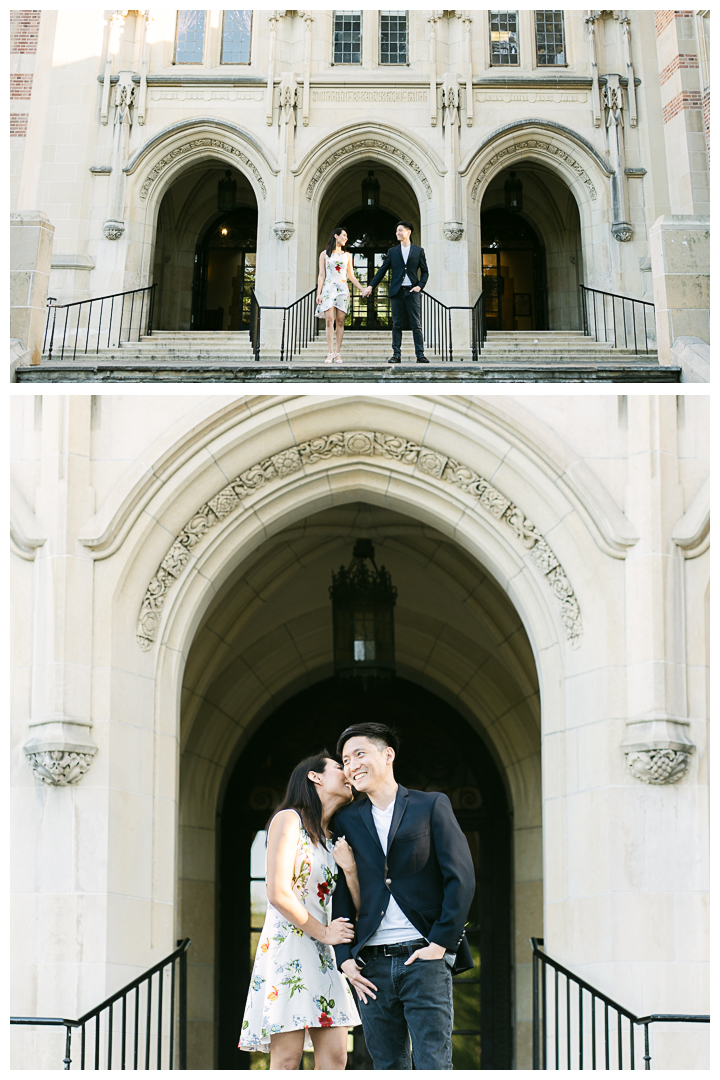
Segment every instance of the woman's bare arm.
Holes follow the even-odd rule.
[[[325,279],[325,252],[323,251],[319,258],[319,270],[317,292],[317,303],[320,303],[321,298],[321,294]]]
[[[352,940],[354,927],[346,920],[335,920],[328,926],[323,925],[309,913],[294,894],[292,887],[296,853],[300,834],[300,821],[295,811],[287,810],[279,813],[272,821],[268,836],[267,871],[267,896],[270,903],[283,917],[318,941],[331,944]]]
[[[336,863],[343,871],[356,913],[360,911],[360,890],[355,859],[352,849],[343,836],[338,838],[335,842],[333,852]]]
[[[347,270],[349,279],[355,286],[358,290],[363,291],[364,287],[357,279],[355,275],[352,260],[352,256],[349,256],[348,261],[348,266]]]

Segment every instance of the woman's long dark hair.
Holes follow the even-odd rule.
[[[343,232],[348,231],[343,227],[336,227],[332,232],[326,249],[326,253],[329,257],[333,254],[335,247],[335,238]]]
[[[281,810],[294,809],[300,814],[304,828],[313,843],[327,848],[326,839],[322,824],[322,804],[315,785],[308,777],[308,772],[324,773],[327,762],[333,756],[325,749],[318,753],[307,757],[294,768],[289,779],[284,799],[275,810],[266,827],[268,830],[273,819]]]

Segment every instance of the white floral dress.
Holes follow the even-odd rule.
[[[239,1045],[240,1050],[269,1052],[271,1034],[306,1028],[305,1049],[312,1048],[307,1028],[361,1025],[360,1017],[345,976],[337,970],[333,947],[317,941],[286,919],[269,903],[250,982]],[[312,916],[325,925],[331,921],[332,894],[337,880],[337,867],[332,854],[332,842],[328,841],[329,851],[313,844],[301,825],[292,883],[295,895]]]
[[[337,308],[347,313],[350,305],[350,293],[348,283],[348,266],[351,255],[347,251],[329,256],[325,253],[325,278],[320,301],[315,311],[316,317],[333,307]]]

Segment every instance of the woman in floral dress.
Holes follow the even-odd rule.
[[[357,910],[360,900],[354,856],[344,838],[330,839],[328,823],[338,809],[352,801],[352,790],[339,764],[325,751],[302,761],[292,773],[284,801],[272,817],[268,831],[267,874],[268,906],[251,979],[239,1043],[240,1050],[270,1052],[270,1069],[298,1069],[304,1049],[314,1048],[316,1069],[345,1069],[348,1029],[361,1023],[348,983],[336,965],[333,945],[353,940],[354,925],[344,918],[331,920],[332,895],[337,881],[337,865],[342,868]]]
[[[350,303],[349,279],[359,291],[363,292],[363,287],[354,274],[351,254],[342,250],[348,239],[347,231],[339,226],[332,233],[326,249],[320,256],[319,261],[316,316],[325,318],[328,353],[325,364],[342,363],[340,352],[343,338],[345,317]],[[335,323],[336,345],[333,344],[333,323]]]

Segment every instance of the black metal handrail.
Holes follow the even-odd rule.
[[[98,354],[100,347],[119,347],[123,341],[139,340],[143,333],[151,336],[156,284],[141,288],[63,305],[53,303],[54,298],[48,298],[43,353],[49,361],[58,349],[62,360],[65,353],[72,345],[72,359],[75,360],[79,349],[85,356],[89,351]],[[64,320],[58,320],[58,312],[65,312]]]
[[[622,1069],[629,1058],[629,1069],[636,1069],[635,1041],[636,1027],[644,1028],[644,1068],[650,1070],[649,1025],[655,1021],[709,1023],[709,1015],[683,1014],[654,1014],[638,1017],[543,952],[544,940],[533,936],[530,940],[533,954],[533,1070],[548,1070],[548,1045],[553,1049],[554,1068]],[[601,1007],[602,1031],[597,1031],[597,1002]],[[548,989],[547,967],[555,973]],[[564,1038],[565,1044],[564,1062],[561,1066],[561,1042]],[[572,1000],[571,985],[577,987],[577,1001]],[[549,1035],[547,1025],[552,1013],[553,1022]],[[564,996],[560,980],[560,976],[564,977]],[[573,1053],[577,1053],[577,1063],[572,1063]],[[627,1030],[623,1028],[623,1018],[628,1021]],[[588,1004],[584,994],[591,995]],[[588,1052],[591,1064],[587,1066]]]
[[[86,1058],[90,1057],[95,1064],[87,1066],[99,1071],[102,1046],[102,1056],[106,1061],[102,1069],[125,1068],[149,1070],[152,1056],[157,1069],[187,1069],[187,951],[191,941],[187,938],[179,942],[175,951],[91,1010],[76,1020],[58,1018],[10,1017],[11,1025],[38,1026],[64,1026],[66,1030],[64,1068],[70,1070],[72,1029],[79,1027],[81,1031],[80,1069],[86,1069]],[[119,1034],[115,1031],[113,1007],[118,1001],[122,1004]],[[128,1064],[128,1034],[132,1039],[132,1064]],[[153,1008],[153,977],[157,974],[157,997]],[[168,977],[170,983],[169,994],[164,995],[164,981]],[[163,1043],[163,1020],[167,1023],[168,1035]],[[134,996],[129,1017],[128,996],[134,992]],[[155,1053],[151,1056],[152,1042],[156,1042]],[[94,1030],[85,1030],[94,1020]],[[140,1009],[141,997],[144,997],[144,1008]],[[105,1019],[101,1023],[101,1014],[107,1011]],[[163,1054],[164,1044],[168,1051]]]
[[[262,311],[274,310],[283,312],[280,347],[280,362],[289,361],[312,341],[314,341],[317,334],[316,321],[314,314],[316,289],[314,288],[288,306],[260,305],[254,290],[251,290],[250,338],[255,361],[259,361],[261,344],[260,337]]]
[[[280,362],[290,360],[317,338],[320,322],[314,314],[316,289],[314,288],[288,306],[260,305],[254,290],[251,290],[250,339],[255,361],[259,361],[261,348],[261,320],[263,311],[283,311],[280,347]],[[453,361],[452,311],[470,311],[470,344],[472,361],[477,361],[487,335],[484,299],[482,293],[474,305],[446,305],[424,290],[421,293],[421,315],[426,351],[430,350],[443,361]]]
[[[615,348],[632,349],[637,356],[641,351],[649,355],[651,344],[656,345],[655,307],[653,303],[588,287],[580,284],[584,333],[597,341],[612,342]]]

